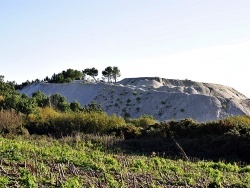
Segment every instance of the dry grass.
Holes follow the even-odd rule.
[[[22,128],[23,120],[23,119],[22,115],[18,113],[14,110],[1,110],[0,113],[0,133],[5,134],[12,133],[10,134],[16,133]]]

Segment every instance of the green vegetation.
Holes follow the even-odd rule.
[[[56,74],[55,72],[51,77],[47,76],[42,80],[37,79],[30,81],[28,80],[19,85],[13,82],[8,82],[12,84],[15,89],[21,89],[26,86],[35,83],[43,82],[54,83],[68,83],[73,81],[74,80],[83,80],[87,75],[94,79],[97,82],[96,76],[98,76],[98,72],[100,72],[94,67],[92,68],[87,68],[81,71],[72,69],[63,70],[62,72]],[[102,70],[103,78],[108,78],[108,82],[112,82],[111,81],[113,78],[114,82],[117,82],[117,78],[121,76],[121,73],[118,67],[114,66],[115,67],[108,66],[103,72]],[[4,78],[4,76],[0,75],[0,82],[2,82]]]
[[[29,85],[33,83],[37,83],[42,81],[50,83],[68,83],[74,80],[80,80],[84,78],[85,77],[85,73],[82,71],[70,69],[65,70],[57,74],[54,73],[51,77],[46,76],[43,80],[36,79],[31,81],[27,80],[28,81],[24,82],[20,85],[15,84],[15,88],[17,89],[21,89],[25,86]]]
[[[115,83],[116,82],[118,77],[122,76],[121,75],[119,68],[115,66],[114,67],[108,66],[108,68],[107,66],[103,72],[102,70],[102,74],[104,78],[107,78],[108,82],[111,82],[113,78]]]
[[[130,103],[131,101],[131,99],[129,97],[127,100],[127,103]]]
[[[133,95],[137,95],[138,93],[139,92],[135,91],[134,90]]]
[[[48,137],[44,137],[32,136],[28,138],[22,137],[6,138],[0,137],[1,176],[0,181],[1,187],[98,187],[164,187],[169,186],[176,187],[176,186],[185,187],[249,187],[250,183],[249,174],[249,166],[242,167],[235,163],[229,163],[206,161],[201,161],[195,162],[179,160],[173,160],[158,156],[154,154],[147,156],[127,155],[115,152],[111,152],[107,148],[108,145],[118,141],[115,137],[103,137],[91,135],[77,135],[69,137],[64,137],[60,139],[55,139]]]
[[[250,168],[248,164],[250,160],[250,116],[238,116],[205,123],[199,123],[191,119],[184,119],[180,121],[158,122],[151,116],[145,115],[135,119],[130,118],[129,109],[123,109],[125,119],[115,115],[109,115],[103,112],[100,105],[93,102],[83,107],[76,101],[68,103],[66,99],[58,94],[47,96],[39,91],[29,97],[16,91],[13,82],[4,82],[4,77],[0,77],[0,187],[139,187],[245,187],[250,187]],[[132,100],[128,99],[126,103],[130,104]]]
[[[44,80],[49,82],[50,83],[68,83],[74,80],[78,80],[82,79],[85,75],[86,74],[82,71],[75,70],[71,69],[68,69],[65,71],[60,72],[62,73],[54,74],[52,76],[50,80],[47,76]]]
[[[98,70],[97,69],[93,67],[94,68],[88,68],[83,71],[83,73],[90,76],[97,82],[96,78],[94,77],[98,76]]]
[[[136,100],[139,102],[141,99],[141,97],[137,97]]]
[[[106,113],[97,111],[86,111],[79,113],[62,113],[58,112],[51,108],[42,108],[37,116],[32,114],[27,117],[25,126],[31,134],[38,134],[43,135],[43,134],[56,136],[58,137],[63,135],[65,136],[73,134],[77,132],[103,134],[108,133],[112,129],[116,129],[120,127],[125,125],[125,120],[122,118],[115,115],[108,116]]]
[[[166,101],[161,101],[161,104],[166,104]]]
[[[85,112],[96,111],[101,112],[102,110],[100,104],[98,104],[93,101],[88,105],[84,107],[83,107],[76,101],[70,102],[72,103],[67,102],[67,99],[59,94],[55,94],[48,96],[47,96],[43,93],[40,91],[38,91],[32,94],[32,97],[28,97],[27,95],[23,94],[21,94],[17,91],[15,89],[14,83],[10,82],[4,82],[3,75],[0,79],[0,110],[14,110],[15,112],[25,114],[25,115],[34,114],[38,115],[39,113],[39,107],[43,108],[48,107],[50,107],[58,111],[63,112]]]
[[[121,72],[119,68],[116,66],[113,67],[112,76],[114,80],[114,82],[117,82],[117,78],[121,76]]]
[[[140,107],[137,107],[136,110],[138,113],[140,111]]]
[[[13,82],[4,82],[4,78],[2,75],[0,78],[0,109],[5,109],[5,110],[9,109],[13,109],[17,112],[19,113],[20,112],[26,114],[35,113],[36,111],[36,105],[37,107],[35,100],[34,100],[23,94],[21,94],[17,91],[15,90],[15,86]]]
[[[102,70],[102,73],[103,77],[108,79],[108,82],[111,82],[113,69],[112,68],[110,65],[108,68],[107,66],[103,72]]]
[[[130,123],[137,127],[143,128],[147,128],[151,125],[155,124],[157,121],[151,116],[145,115],[140,116],[139,118],[133,119],[127,119],[127,123]]]
[[[250,116],[240,116],[238,117],[232,117],[217,121],[205,123],[198,123],[190,119],[186,119],[179,121],[162,122],[149,125],[138,131],[132,137],[130,134],[128,138],[137,138],[132,140],[126,139],[120,147],[127,151],[141,153],[149,153],[152,151],[156,151],[160,153],[163,153],[174,156],[180,154],[180,150],[176,148],[175,139],[180,144],[188,156],[207,160],[212,159],[217,161],[221,160],[232,161],[241,161],[250,162],[249,158],[250,152]]]

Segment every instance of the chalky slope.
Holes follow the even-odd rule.
[[[179,80],[167,79],[156,77],[141,77],[139,78],[126,78],[116,83],[96,83],[84,81],[77,81],[69,83],[60,84],[46,83],[34,83],[23,88],[20,92],[30,96],[35,92],[39,90],[48,95],[58,93],[67,98],[69,102],[76,100],[82,104],[83,106],[94,101],[101,104],[103,110],[110,114],[115,114],[131,118],[138,117],[145,114],[150,115],[160,121],[174,119],[192,118],[198,121],[207,121],[219,119],[230,116],[241,115],[250,115],[250,99],[234,89],[230,87],[217,84],[195,82],[190,80]]]

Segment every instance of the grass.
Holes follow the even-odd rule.
[[[178,121],[172,120],[168,122],[158,122],[151,116],[143,115],[137,119],[123,118],[115,115],[111,115],[101,112],[62,113],[50,108],[40,108],[39,113],[26,116],[12,111],[1,111],[0,116],[0,160],[0,187],[119,187],[216,187],[250,187],[250,167],[249,163],[250,143],[250,116],[238,116],[205,123],[199,123],[191,119],[185,119]],[[124,113],[129,117],[129,113],[124,109]]]
[[[8,138],[0,137],[0,156],[1,160],[0,167],[0,187],[168,187],[223,187],[250,187],[250,166],[241,166],[235,163],[229,163],[206,161],[199,161],[195,162],[180,160],[173,160],[155,155],[142,156],[133,154],[127,155],[122,152],[115,151],[108,149],[107,145],[117,141],[115,137],[110,136],[86,135],[77,135],[73,137],[64,137],[60,139],[55,139],[45,136],[31,136],[29,139],[22,136],[16,136]]]

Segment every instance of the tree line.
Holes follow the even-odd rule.
[[[42,80],[37,79],[30,81],[28,80],[20,85],[16,85],[16,89],[20,89],[25,86],[30,84],[44,81],[50,83],[68,83],[74,80],[82,80],[86,79],[87,76],[91,77],[95,82],[98,82],[97,76],[99,75],[99,70],[94,67],[90,68],[87,68],[81,71],[80,70],[68,69],[65,72],[65,70],[57,74],[54,73],[50,78],[47,76]],[[117,82],[118,77],[122,76],[121,75],[121,72],[119,68],[115,66],[108,66],[101,72],[102,74],[102,79],[101,81],[110,83],[111,82]]]
[[[43,93],[40,91],[34,92],[30,98],[26,94],[22,94],[15,89],[15,84],[16,83],[7,81],[6,83],[4,80],[4,76],[0,76],[0,110],[10,110],[12,109],[19,113],[26,114],[26,115],[30,114],[34,114],[38,113],[38,108],[50,107],[58,111],[63,112],[89,112],[93,111],[97,112],[101,112],[102,110],[100,105],[93,102],[90,104],[86,106],[81,106],[80,102],[75,101],[71,102],[68,102],[67,99],[59,94],[55,94],[48,96]]]
[[[39,91],[34,93],[33,93],[32,97],[28,97],[27,95],[19,93],[17,90],[22,88],[27,85],[37,82],[41,82],[41,80],[37,79],[34,81],[27,81],[18,86],[15,82],[6,81],[8,82],[4,82],[4,76],[0,75],[0,110],[4,110],[13,109],[17,112],[22,112],[20,113],[27,114],[36,113],[38,107],[47,107],[45,106],[52,107],[59,111],[65,112],[70,111],[74,112],[85,111],[85,112],[92,111],[101,111],[100,105],[92,103],[88,106],[82,107],[79,102],[75,101],[69,103],[66,98],[58,94],[50,95],[52,96],[47,96],[43,93]],[[68,69],[57,74],[53,74],[51,78],[47,76],[43,81],[50,83],[68,83],[74,80],[81,80],[86,78],[86,76],[90,76],[92,78],[97,82],[98,70],[94,68],[87,68],[81,71],[78,70]],[[117,78],[121,76],[119,68],[114,66],[115,67],[107,66],[102,72],[103,80],[109,82],[116,82]]]

